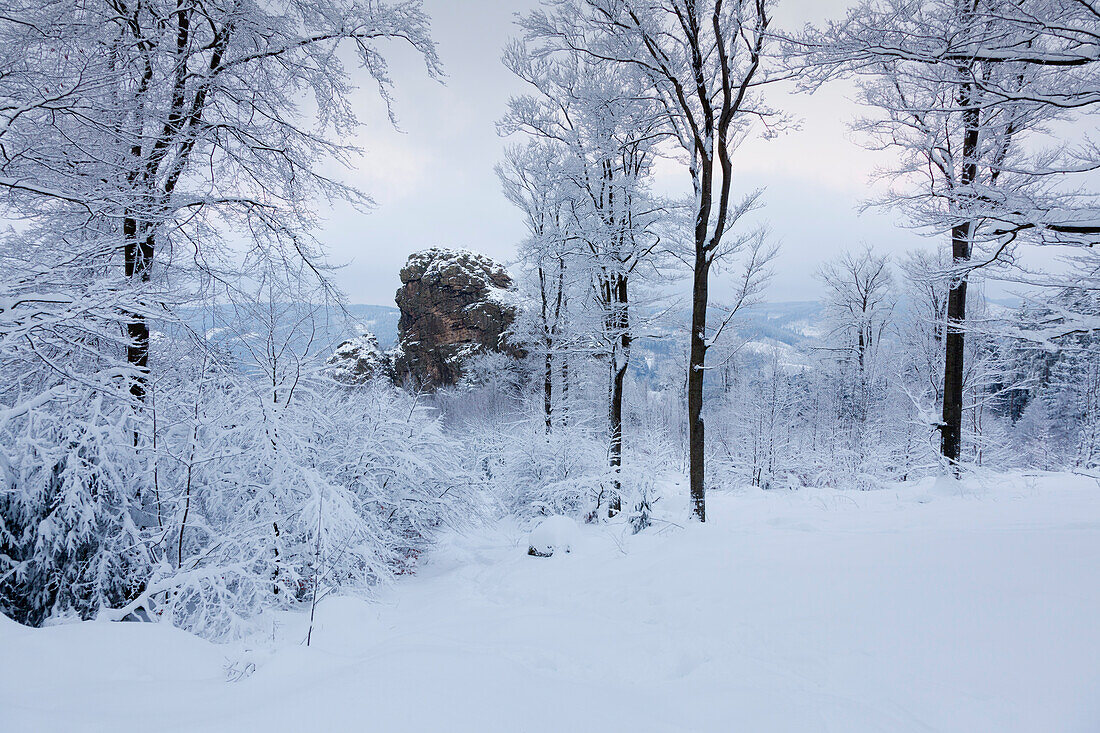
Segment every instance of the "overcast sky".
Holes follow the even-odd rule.
[[[443,84],[430,80],[415,55],[397,45],[385,48],[392,63],[399,131],[388,124],[383,107],[369,86],[357,93],[358,108],[366,125],[357,142],[366,150],[356,170],[345,174],[373,196],[379,206],[367,215],[342,207],[322,211],[325,222],[321,235],[334,262],[347,264],[336,276],[351,302],[392,305],[399,271],[409,253],[432,246],[468,248],[509,263],[525,230],[519,213],[505,201],[493,171],[507,141],[497,135],[495,123],[504,113],[509,96],[525,91],[500,62],[503,47],[516,33],[513,14],[535,6],[538,0],[425,0],[447,76]],[[770,141],[752,140],[738,150],[735,161],[741,191],[765,187],[763,212],[781,249],[767,298],[774,301],[815,299],[820,291],[812,275],[821,263],[845,249],[869,243],[895,253],[932,243],[895,224],[888,214],[860,212],[874,168],[889,161],[858,147],[846,126],[859,112],[849,86],[838,84],[810,96],[789,94],[782,90],[768,101],[799,117],[801,128]],[[779,4],[777,23],[786,29],[844,14],[846,0],[785,0]],[[687,173],[665,165],[666,185],[688,182]]]

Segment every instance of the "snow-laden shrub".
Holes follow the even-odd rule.
[[[66,395],[21,413],[6,415],[0,434],[0,614],[36,626],[53,617],[91,618],[100,607],[122,605],[141,589],[152,560],[140,529],[142,493],[150,467],[134,446],[134,424],[124,398],[74,386]]]
[[[627,446],[622,473],[623,509],[634,533],[639,533],[651,525],[653,513],[661,499],[662,478],[668,475],[676,475],[679,462],[679,446],[659,430],[639,424]]]
[[[151,560],[140,530],[143,503],[150,488],[149,421],[138,409],[130,389],[137,372],[126,363],[126,314],[162,312],[160,305],[172,299],[161,293],[144,301],[149,292],[126,283],[119,271],[105,271],[88,252],[101,252],[117,258],[117,239],[89,230],[76,237],[62,218],[0,233],[0,612],[28,624],[40,624],[53,617],[89,618],[102,606],[123,603],[139,590]]]
[[[462,445],[442,432],[437,416],[411,396],[378,380],[364,387],[342,388],[323,378],[299,380],[292,393],[269,390],[257,382],[229,379],[205,386],[197,399],[187,447],[174,468],[164,471],[174,488],[173,517],[158,548],[160,560],[144,593],[128,607],[143,606],[162,618],[214,638],[244,631],[250,618],[267,608],[292,606],[337,588],[362,592],[399,574],[411,572],[441,526],[466,521],[480,509]]]
[[[165,333],[156,340],[158,369],[141,409],[123,380],[100,380],[96,385],[29,383],[0,412],[0,612],[25,623],[40,624],[53,617],[154,617],[215,638],[243,632],[266,609],[291,607],[337,588],[363,593],[397,575],[411,572],[442,526],[462,523],[484,509],[469,456],[461,440],[445,433],[435,410],[382,380],[356,386],[341,385],[323,374],[323,359],[307,354],[267,367],[248,369],[232,349],[213,343],[200,346]]]
[[[608,491],[611,478],[607,465],[606,427],[588,413],[580,410],[555,417],[553,428],[548,431],[539,400],[533,389],[531,363],[500,354],[482,354],[468,360],[462,382],[455,388],[438,392],[432,399],[446,415],[449,431],[464,436],[470,452],[477,457],[477,468],[481,478],[504,510],[525,518],[561,514],[579,517],[593,510]]]
[[[472,360],[462,384],[456,389],[437,392],[432,398],[446,414],[449,430],[463,435],[471,452],[478,457],[478,470],[503,510],[525,519],[562,514],[589,521],[607,518],[610,500],[616,491],[621,499],[621,515],[643,528],[658,497],[656,478],[681,469],[679,433],[668,434],[677,427],[679,411],[668,393],[648,390],[630,380],[624,410],[622,469],[615,471],[610,465],[606,393],[606,365],[576,358],[567,396],[559,383],[548,427],[540,384],[531,378],[542,366],[535,360],[526,362],[489,355]]]
[[[484,479],[504,510],[522,518],[564,515],[589,521],[606,518],[610,494],[617,481],[623,515],[639,531],[647,526],[654,506],[660,498],[658,478],[676,469],[675,446],[646,431],[628,432],[621,470],[613,471],[609,465],[606,428],[598,418],[582,415],[578,410],[569,423],[555,425],[548,432],[541,414],[533,412],[496,426],[480,423],[475,430],[468,422],[464,428],[476,444]]]
[[[563,514],[580,517],[594,511],[602,498],[606,497],[612,477],[607,465],[606,446],[599,432],[584,424],[578,424],[555,429],[547,433],[541,419],[532,418],[510,426],[499,438],[495,453],[491,455],[487,477],[495,493],[509,510],[523,517]]]

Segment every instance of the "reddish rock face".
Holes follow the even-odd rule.
[[[433,248],[412,254],[400,274],[403,285],[397,292],[395,300],[401,312],[399,323],[399,340],[394,365],[397,382],[411,382],[414,386],[430,388],[455,384],[460,379],[464,361],[471,356],[486,351],[516,352],[505,342],[504,333],[515,319],[515,307],[511,304],[513,281],[504,268],[487,257],[467,251]]]

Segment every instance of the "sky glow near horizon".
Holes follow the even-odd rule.
[[[505,200],[493,170],[510,140],[497,134],[496,121],[504,115],[508,99],[527,90],[500,62],[504,46],[517,32],[513,16],[537,6],[539,0],[425,0],[447,77],[442,84],[429,78],[416,54],[395,44],[385,47],[395,85],[395,109],[400,130],[392,127],[374,89],[364,83],[353,100],[365,125],[355,141],[365,151],[354,170],[337,173],[372,195],[378,206],[366,215],[342,204],[322,207],[320,237],[333,263],[343,265],[334,275],[351,302],[392,306],[400,269],[411,252],[433,246],[471,249],[512,265],[518,244],[526,234],[521,214]],[[893,212],[863,208],[876,186],[872,181],[876,168],[890,164],[889,154],[863,149],[847,124],[861,114],[852,83],[840,80],[811,95],[794,93],[790,85],[778,86],[767,97],[770,105],[792,115],[797,127],[769,140],[754,135],[738,149],[734,161],[739,193],[765,189],[757,220],[767,224],[779,251],[765,299],[775,301],[817,299],[822,288],[813,275],[823,262],[847,250],[869,246],[899,256],[912,248],[932,248],[941,243],[907,228]],[[843,16],[849,4],[846,0],[783,0],[777,5],[775,26],[789,30]],[[657,186],[663,191],[688,190],[687,171],[671,161],[658,165]],[[728,288],[719,277],[713,290],[717,301]]]

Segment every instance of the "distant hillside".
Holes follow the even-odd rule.
[[[820,333],[821,305],[814,301],[791,301],[759,304],[738,315],[735,327],[727,332],[731,343],[744,343],[746,351],[763,355],[770,354],[776,346],[781,353],[792,355],[800,351],[805,342]],[[395,306],[360,304],[351,304],[346,307],[353,321],[341,329],[344,333],[332,333],[332,339],[350,338],[365,331],[373,333],[383,349],[389,349],[397,343],[400,312]],[[636,344],[639,350],[658,358],[677,348],[676,344],[687,329],[688,314],[673,313],[663,319],[662,329],[672,338],[656,339],[644,339]],[[186,310],[183,315],[200,334],[211,328],[211,321],[207,310]],[[233,318],[231,309],[223,306],[214,320],[229,325]],[[722,314],[716,311],[711,314],[711,323],[717,323]],[[644,371],[645,359],[638,359],[635,364]],[[258,333],[263,329],[258,325],[254,330]],[[240,348],[235,344],[230,344],[232,349]]]
[[[786,302],[763,303],[747,309],[738,317],[738,332],[742,339],[763,339],[776,341],[791,346],[796,346],[808,339],[820,335],[820,323],[822,315],[822,304],[818,301],[784,301]]]
[[[742,358],[751,364],[766,362],[776,353],[781,364],[798,369],[806,364],[807,342],[821,333],[822,305],[816,301],[781,301],[760,304],[743,310],[723,333],[720,351],[726,348],[738,348]],[[686,353],[686,338],[690,314],[686,310],[666,314],[659,328],[669,336],[661,339],[643,338],[634,343],[638,358],[632,359],[633,369],[639,376],[654,376],[662,359],[675,351]],[[713,329],[720,324],[724,315],[719,309],[712,309],[708,315],[708,325]]]
[[[738,316],[736,330],[741,340],[773,341],[796,347],[810,337],[818,335],[822,306],[818,301],[787,301],[761,304],[748,309]],[[374,333],[383,349],[396,345],[399,310],[393,306],[354,304],[347,306],[358,326]],[[717,319],[721,315],[716,311],[710,318]],[[686,327],[686,313],[684,319]]]
[[[388,349],[395,345],[397,341],[400,312],[395,306],[352,304],[347,307],[355,321],[357,326],[374,334],[383,349]]]

